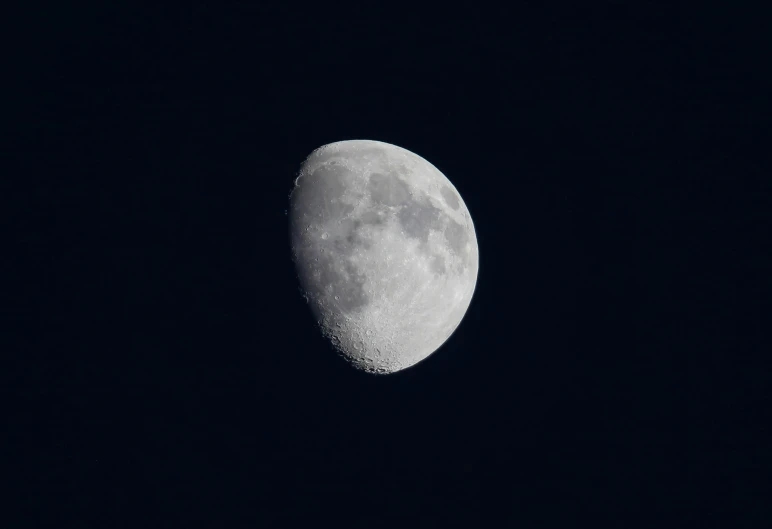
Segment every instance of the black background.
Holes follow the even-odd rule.
[[[7,422],[12,493],[4,527],[315,527],[321,525],[368,527],[767,527],[770,521],[768,424],[770,369],[760,360],[769,319],[769,257],[743,249],[768,246],[770,179],[753,157],[762,146],[760,101],[769,94],[769,78],[746,59],[769,54],[768,37],[754,15],[678,10],[648,2],[485,10],[469,7],[439,11],[378,7],[263,8],[243,3],[227,8],[197,1],[181,9],[103,6],[90,9],[61,5],[14,18],[7,85],[20,90],[6,101],[13,128],[2,149],[14,163],[3,183],[12,236],[3,265],[9,283],[3,317],[6,387],[12,398]],[[329,142],[359,138],[393,142],[430,160],[457,186],[475,222],[481,258],[477,290],[463,324],[439,352],[413,368],[384,378],[361,374],[334,357],[298,294],[290,261],[285,210],[295,172],[310,150]]]

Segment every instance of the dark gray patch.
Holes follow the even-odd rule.
[[[441,194],[446,203],[454,210],[458,209],[459,205],[458,199],[450,188],[446,186],[443,186],[440,191]]]
[[[371,197],[375,203],[391,206],[397,206],[405,203],[410,200],[409,188],[405,182],[390,174],[386,175],[379,173],[372,173],[369,178],[368,187]]]
[[[409,236],[416,238],[424,242],[428,242],[428,236],[431,229],[438,229],[440,222],[441,212],[429,203],[423,203],[415,201],[410,201],[398,213],[398,218],[402,227]]]
[[[466,266],[467,262],[467,255],[465,251],[466,245],[468,241],[468,235],[465,227],[452,219],[448,219],[449,221],[445,229],[444,234],[449,246],[455,255],[462,259],[462,263]]]
[[[366,225],[381,225],[385,222],[383,216],[377,211],[370,210],[363,213],[360,217],[362,223]]]
[[[444,275],[446,271],[445,262],[444,258],[440,255],[434,255],[431,260],[430,269],[435,273],[439,275]]]

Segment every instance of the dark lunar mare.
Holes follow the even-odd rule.
[[[370,177],[368,187],[373,202],[380,205],[395,206],[399,208],[397,215],[400,224],[406,235],[426,244],[431,230],[443,230],[443,218],[446,225],[444,234],[452,251],[462,259],[464,266],[467,265],[464,251],[468,238],[465,227],[460,224],[433,205],[425,195],[416,198],[410,191],[409,185],[396,175],[392,174],[373,173]],[[460,205],[448,187],[443,187],[440,192],[448,204],[456,210]],[[435,259],[437,270],[444,269],[444,264],[440,264],[440,260]]]

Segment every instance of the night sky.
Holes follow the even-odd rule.
[[[13,236],[4,262],[3,379],[11,404],[6,420],[13,490],[0,526],[10,528],[217,527],[503,528],[770,527],[770,445],[759,435],[769,424],[771,369],[762,361],[772,308],[765,295],[772,261],[762,252],[745,258],[742,249],[769,243],[771,179],[750,156],[761,147],[758,101],[770,92],[768,75],[746,65],[752,49],[764,54],[763,36],[730,21],[729,13],[685,13],[649,2],[480,10],[318,7],[315,11],[195,2],[182,9],[119,7],[108,1],[95,10],[62,6],[18,17],[8,84],[20,89],[6,101],[14,126],[2,149],[14,167],[1,183]],[[286,210],[293,181],[304,157],[323,144],[348,139],[372,139],[399,145],[431,161],[455,184],[474,220],[481,259],[477,288],[464,321],[444,346],[426,361],[392,376],[370,376],[345,365],[322,338],[299,293],[290,257]]]

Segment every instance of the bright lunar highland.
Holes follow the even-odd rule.
[[[378,141],[352,140],[328,144],[313,151],[302,165],[291,192],[289,216],[291,249],[301,289],[324,334],[340,354],[357,368],[374,373],[392,373],[413,366],[435,352],[451,335],[460,323],[471,302],[478,274],[478,247],[472,219],[459,193],[447,178],[429,162],[406,149]]]

